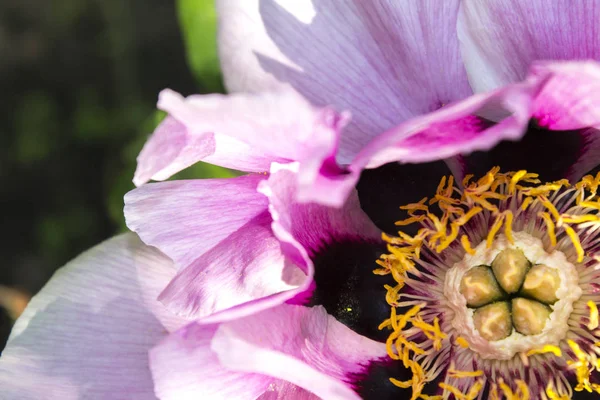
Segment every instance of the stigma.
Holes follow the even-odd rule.
[[[514,399],[537,398],[570,398],[574,391],[600,392],[600,385],[593,383],[592,375],[600,372],[600,331],[597,305],[600,301],[600,264],[596,252],[600,250],[600,200],[597,194],[600,183],[600,175],[586,176],[572,187],[567,180],[541,183],[537,174],[524,171],[503,173],[496,167],[476,181],[469,175],[457,186],[452,176],[442,178],[433,197],[399,207],[409,215],[397,222],[398,236],[383,235],[390,252],[381,256],[374,274],[389,275],[394,280],[385,286],[391,315],[378,328],[390,331],[387,342],[388,355],[412,372],[412,379],[405,381],[391,380],[399,387],[412,388],[412,398],[477,398],[487,389],[492,396]],[[405,226],[417,224],[417,234],[409,235],[403,231]],[[573,376],[577,379],[572,385],[568,379]]]
[[[490,247],[483,241],[474,250],[474,254],[466,253],[463,259],[453,264],[445,273],[444,294],[454,314],[452,325],[470,344],[471,349],[484,359],[509,360],[519,353],[524,353],[548,345],[556,345],[565,338],[569,329],[568,322],[574,303],[582,296],[577,269],[560,250],[545,248],[542,240],[522,231],[512,232],[512,243],[503,233],[497,236]]]

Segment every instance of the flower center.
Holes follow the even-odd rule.
[[[568,321],[575,301],[579,299],[582,293],[576,268],[561,251],[555,250],[550,253],[545,250],[542,241],[524,232],[513,232],[513,243],[509,242],[505,235],[498,235],[489,249],[484,241],[475,248],[475,255],[467,254],[447,271],[444,284],[444,293],[448,301],[448,306],[454,311],[455,317],[452,321],[453,328],[468,342],[471,349],[486,359],[510,359],[519,352],[526,352],[548,345],[556,345],[565,337],[568,330]]]
[[[433,197],[400,207],[408,213],[407,219],[396,222],[400,230],[397,238],[382,234],[390,252],[381,256],[375,274],[392,276],[394,284],[384,285],[391,314],[378,328],[390,332],[387,341],[388,355],[412,372],[412,379],[405,381],[390,379],[396,386],[413,389],[413,399],[426,398],[430,382],[441,381],[432,391],[442,390],[444,397],[477,398],[485,388],[491,398],[515,398],[571,396],[573,390],[600,391],[600,386],[590,381],[591,374],[600,372],[600,337],[598,307],[600,300],[600,257],[595,255],[600,249],[600,198],[597,194],[600,183],[600,175],[585,177],[573,187],[565,180],[541,184],[537,175],[526,171],[503,173],[496,167],[476,182],[471,175],[464,179],[460,188],[455,186],[453,177],[443,177]],[[571,388],[567,380],[573,371],[578,383]],[[404,227],[417,224],[416,234],[408,234]]]

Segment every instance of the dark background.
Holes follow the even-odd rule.
[[[184,94],[207,91],[195,82],[188,67],[175,3],[167,0],[1,0],[0,5],[0,192],[2,219],[0,234],[0,304],[22,302],[37,292],[58,268],[84,250],[124,229],[122,210],[124,193],[131,189],[136,156],[159,118],[154,110],[158,92],[166,86]],[[4,347],[12,321],[10,310],[0,308],[0,351]]]

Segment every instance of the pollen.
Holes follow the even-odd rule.
[[[541,182],[538,175],[524,170],[502,173],[497,166],[480,178],[468,175],[457,186],[452,176],[442,177],[433,196],[399,207],[407,216],[395,223],[399,230],[397,236],[383,234],[382,238],[388,245],[388,253],[381,256],[374,274],[391,276],[395,283],[385,285],[386,300],[390,307],[390,315],[378,328],[390,331],[386,345],[389,357],[402,363],[413,374],[410,380],[389,379],[396,386],[412,390],[412,399],[436,399],[441,398],[476,399],[486,387],[490,398],[521,400],[533,398],[570,399],[573,390],[600,393],[600,387],[590,377],[600,371],[600,317],[597,305],[600,300],[600,288],[592,279],[600,280],[600,254],[594,254],[600,243],[600,238],[589,239],[590,235],[600,235],[600,174],[586,176],[572,186],[567,180]],[[430,383],[442,389],[442,396],[423,394]],[[543,378],[531,381],[524,372],[536,367]],[[454,276],[449,273],[460,260],[470,266]],[[540,250],[532,249],[522,241],[525,236],[534,238]],[[415,235],[408,235],[404,227],[417,225],[418,229]],[[507,357],[502,351],[512,346],[517,349]],[[457,314],[454,303],[461,304],[463,318]],[[567,384],[567,376],[574,376],[576,380],[572,387]],[[470,324],[456,322],[470,317]],[[476,364],[487,368],[473,369]],[[565,371],[556,368],[564,364]]]

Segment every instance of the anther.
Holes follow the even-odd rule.
[[[503,295],[502,291],[498,284],[490,267],[486,266],[477,266],[468,270],[462,278],[460,286],[460,293],[465,297],[468,307],[479,307],[501,299]]]
[[[503,339],[511,335],[512,331],[511,317],[509,307],[507,302],[497,302],[480,308],[475,311],[473,315],[473,321],[476,329],[483,338],[489,341],[495,341]]]
[[[553,304],[558,300],[556,293],[560,285],[561,281],[557,270],[544,265],[534,265],[526,275],[521,292],[524,296],[532,297],[541,302],[548,304]]]
[[[516,331],[524,335],[536,335],[542,332],[548,320],[552,310],[547,306],[539,302],[523,298],[514,298],[512,301],[512,320]]]
[[[501,287],[509,294],[516,293],[520,288],[523,282],[525,275],[529,269],[530,263],[521,250],[515,249],[505,249],[498,254],[492,263],[492,269],[497,280]]]

